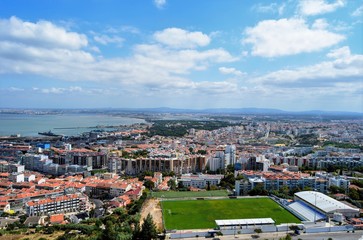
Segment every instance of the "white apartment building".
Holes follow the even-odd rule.
[[[225,176],[221,175],[206,175],[202,174],[198,175],[194,175],[186,174],[187,175],[182,175],[179,179],[178,177],[178,182],[180,182],[182,183],[184,187],[204,188],[205,188],[208,186],[208,182],[210,186],[216,186],[220,183],[221,179]]]
[[[88,201],[88,197],[84,195],[78,194],[72,194],[66,195],[56,197],[52,197],[43,199],[30,201],[25,204],[26,208],[26,212],[28,216],[39,216],[58,213],[74,212],[78,212],[83,211],[87,209]]]

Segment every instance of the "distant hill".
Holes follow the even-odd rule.
[[[356,112],[334,111],[311,110],[307,111],[287,111],[278,109],[266,108],[219,108],[197,109],[185,109],[162,107],[157,108],[94,108],[74,109],[0,109],[0,113],[24,113],[25,110],[27,111],[31,110],[44,112],[49,113],[117,113],[121,112],[128,113],[160,113],[164,114],[168,113],[173,114],[238,114],[265,115],[296,115],[301,116],[305,115],[310,116],[348,116],[363,117],[363,112]]]
[[[117,109],[122,111],[129,112],[134,112],[157,113],[185,113],[216,114],[249,114],[264,115],[262,114],[270,115],[268,114],[275,115],[283,114],[294,115],[332,115],[355,116],[362,116],[363,118],[363,113],[355,112],[333,111],[323,111],[319,110],[303,111],[286,111],[278,109],[266,108],[219,108],[197,109],[181,109],[175,108],[162,107],[158,108],[132,108],[134,109],[129,108]]]

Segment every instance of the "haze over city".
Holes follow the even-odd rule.
[[[318,109],[322,110],[363,112],[363,44],[362,26],[363,1],[326,1],[322,0],[280,1],[193,1],[189,0],[99,1],[31,1],[0,1],[0,108],[84,108],[103,107],[126,108],[163,107],[198,109],[207,108],[237,108],[248,107],[273,108],[298,111]]]

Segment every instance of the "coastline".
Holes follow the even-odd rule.
[[[145,119],[128,116],[118,116],[101,113],[96,114],[96,113],[91,114],[87,113],[73,113],[51,114],[39,114],[17,113],[6,113],[2,112],[0,115],[0,137],[9,137],[19,135],[23,137],[39,137],[38,132],[51,131],[56,134],[68,136],[76,136],[88,130],[96,129],[100,130],[104,129],[108,130],[139,123],[146,123]]]

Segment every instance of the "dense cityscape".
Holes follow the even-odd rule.
[[[341,227],[353,231],[361,229],[360,211],[363,201],[363,127],[361,117],[335,116],[328,115],[318,116],[246,114],[211,115],[163,113],[149,113],[147,123],[117,126],[86,132],[76,136],[65,136],[40,133],[33,137],[14,135],[1,137],[0,150],[1,222],[3,234],[40,231],[45,233],[64,232],[57,239],[76,239],[73,231],[78,231],[84,239],[95,238],[112,238],[104,236],[117,228],[109,219],[127,216],[129,227],[120,226],[118,231],[125,239],[135,238],[142,223],[149,217],[156,233],[173,238],[177,235],[165,220],[165,211],[160,210],[160,200],[178,197],[192,197],[211,199],[221,197],[267,196],[299,219],[296,232],[309,232],[311,222],[319,223],[319,227]],[[342,205],[328,211],[319,208],[315,201],[318,196]],[[288,231],[282,222],[276,228],[283,232]],[[215,233],[222,234],[224,227],[219,225]]]
[[[271,1],[215,0],[76,0],[0,0],[0,240],[149,240],[162,239],[211,240],[253,239],[276,240],[363,240],[363,0],[275,0]]]

